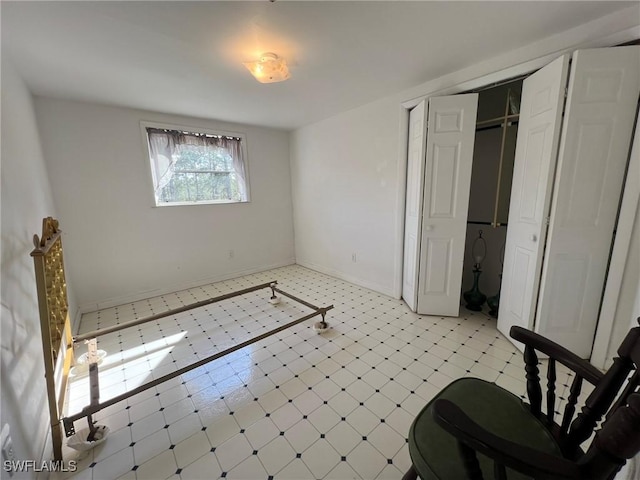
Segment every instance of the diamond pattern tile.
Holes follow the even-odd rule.
[[[521,396],[526,390],[521,355],[496,329],[496,321],[481,313],[462,310],[459,318],[421,316],[410,311],[404,302],[299,266],[289,266],[84,314],[79,332],[100,329],[276,279],[283,290],[317,305],[335,305],[326,317],[331,329],[318,336],[310,327],[313,321],[295,326],[209,363],[99,412],[94,418],[112,430],[106,443],[82,455],[65,447],[65,458],[77,460],[79,469],[73,476],[92,480],[162,478],[190,480],[203,478],[282,479],[400,478],[410,464],[406,440],[411,420],[440,389],[458,377],[475,376],[491,381]],[[100,337],[98,347],[108,352],[100,368],[102,401],[244,341],[310,312],[307,308],[284,297],[276,307],[266,301],[271,292],[266,289]],[[81,410],[88,402],[88,373],[74,370],[66,407],[69,414]],[[566,397],[571,380],[569,373],[558,369],[558,409]]]

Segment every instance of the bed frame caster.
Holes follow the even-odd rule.
[[[275,296],[270,297],[269,302],[270,304],[274,305],[278,305],[280,302],[281,301],[280,298],[274,295]]]
[[[328,324],[325,320],[325,313],[323,313],[322,316],[322,320],[313,324],[313,327],[312,327],[315,332],[320,334],[324,332],[329,328]]]
[[[278,305],[281,301],[281,299],[277,296],[276,295],[275,288],[276,284],[275,282],[270,284],[270,287],[272,291],[272,295],[269,300],[269,303],[273,305]]]

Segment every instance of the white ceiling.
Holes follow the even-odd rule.
[[[288,129],[305,125],[537,41],[639,2],[584,1],[554,2],[415,2],[277,1],[246,2],[236,1],[219,2],[1,2],[3,56],[8,54],[34,94]],[[258,84],[241,63],[269,50],[289,60],[292,79],[278,84]]]

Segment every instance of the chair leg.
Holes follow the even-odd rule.
[[[406,472],[402,478],[402,480],[416,480],[417,478],[417,473],[413,465],[411,465],[410,469]]]

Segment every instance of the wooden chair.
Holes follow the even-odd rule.
[[[414,480],[418,474],[422,480],[441,479],[448,480],[494,478],[499,480],[532,478],[541,479],[612,479],[628,459],[640,452],[640,393],[636,393],[640,378],[637,367],[640,363],[640,327],[632,328],[618,350],[618,356],[609,370],[604,374],[563,347],[537,334],[519,327],[511,327],[510,336],[525,344],[524,356],[528,403],[493,383],[474,378],[462,378],[445,387],[418,415],[411,426],[408,441],[412,465],[402,480]],[[565,408],[558,424],[554,418],[556,367],[557,361],[575,373]],[[546,400],[545,413],[536,350],[548,356]],[[574,420],[576,407],[584,380],[595,386]],[[606,418],[585,453],[580,446],[591,437],[606,412]]]

